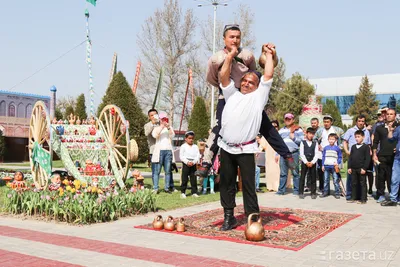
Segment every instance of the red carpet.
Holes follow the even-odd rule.
[[[234,242],[292,250],[297,251],[317,240],[330,232],[360,215],[356,214],[334,213],[328,212],[312,211],[297,209],[260,207],[261,211],[262,219],[266,234],[264,240],[259,242],[251,242],[246,240],[244,236],[244,230],[247,223],[247,219],[244,214],[243,206],[238,206],[235,210],[235,216],[238,221],[239,225],[235,230],[223,232],[218,230],[223,221],[223,209],[219,209],[207,211],[184,217],[185,221],[186,229],[185,233],[164,231],[170,233],[186,235],[210,239],[224,240]],[[148,224],[135,227],[137,228],[153,230],[151,223]]]

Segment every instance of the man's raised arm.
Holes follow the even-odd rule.
[[[236,47],[233,47],[231,51],[228,53],[222,66],[219,74],[220,76],[220,80],[222,87],[226,87],[230,84],[231,80],[230,78],[232,63],[233,58],[238,54],[238,51]]]
[[[267,44],[263,46],[263,53],[264,53],[266,57],[266,61],[264,71],[264,81],[267,81],[273,78],[274,69],[274,65],[273,58],[274,48],[270,46],[272,45]]]

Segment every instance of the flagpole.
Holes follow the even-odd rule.
[[[88,9],[85,10],[86,24],[86,60],[88,68],[89,76],[89,83],[90,103],[90,117],[94,116],[94,88],[93,84],[92,67],[92,46],[90,36],[89,21],[89,17],[90,17]],[[86,4],[87,6],[87,1]]]

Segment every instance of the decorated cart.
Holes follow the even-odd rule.
[[[138,149],[135,139],[130,140],[129,133],[129,123],[124,117],[120,109],[114,105],[108,105],[104,107],[98,118],[92,118],[89,122],[81,121],[71,114],[69,121],[55,120],[51,121],[46,107],[43,102],[38,101],[33,108],[30,122],[29,139],[29,153],[33,182],[37,188],[46,188],[51,174],[52,150],[59,156],[70,175],[82,182],[90,184],[94,181],[101,187],[106,187],[115,180],[121,188],[125,188],[125,183],[129,169],[129,163],[136,160],[138,155]]]

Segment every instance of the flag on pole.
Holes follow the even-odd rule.
[[[86,0],[86,1],[94,6],[96,6],[96,4],[97,0]]]

